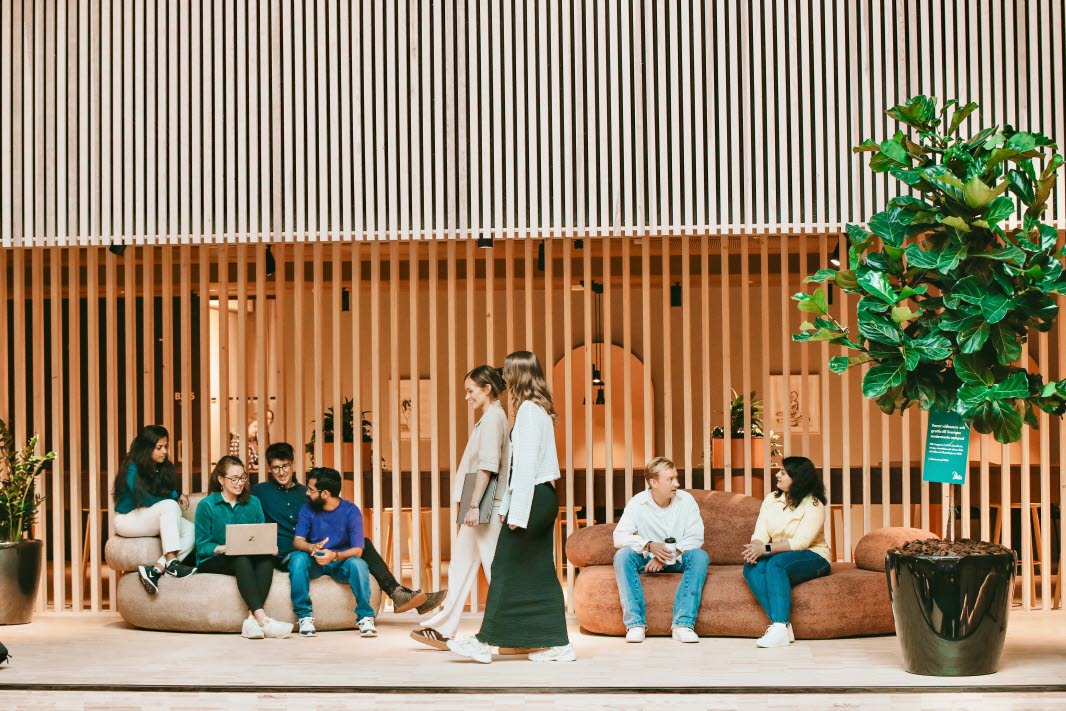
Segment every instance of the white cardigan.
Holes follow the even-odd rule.
[[[554,421],[543,408],[531,401],[526,401],[519,407],[511,433],[510,462],[508,488],[508,494],[501,508],[501,513],[508,513],[507,522],[518,527],[527,528],[534,492],[534,487],[539,484],[553,481],[561,477],[554,433]]]

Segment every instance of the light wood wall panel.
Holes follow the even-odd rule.
[[[698,0],[519,0],[499,6],[489,2],[382,3],[373,1],[169,3],[135,0],[45,0],[0,3],[0,239],[7,245],[449,237],[834,231],[869,214],[899,189],[888,177],[871,175],[849,149],[865,137],[883,138],[893,129],[882,111],[916,92],[978,101],[983,109],[965,125],[1009,123],[1062,138],[1063,12],[1062,0],[819,0],[815,2]],[[1066,183],[1059,183],[1051,220],[1066,226]]]
[[[457,462],[474,421],[462,401],[462,374],[480,362],[499,366],[509,349],[532,347],[548,367],[560,417],[560,538],[587,524],[616,520],[628,497],[643,488],[643,461],[632,461],[642,442],[651,454],[672,454],[686,487],[763,494],[774,472],[769,442],[749,436],[712,441],[711,428],[727,421],[731,389],[754,390],[766,405],[767,428],[773,429],[771,387],[782,376],[808,374],[820,380],[800,385],[801,408],[819,400],[820,416],[778,430],[784,454],[809,455],[821,469],[831,497],[826,532],[837,560],[848,560],[863,534],[886,525],[915,525],[946,535],[948,488],[920,482],[925,416],[884,417],[857,393],[857,372],[839,378],[827,369],[828,348],[789,341],[801,318],[788,302],[802,276],[826,263],[841,234],[736,237],[551,239],[478,250],[471,240],[434,243],[273,244],[277,272],[266,275],[264,245],[137,246],[119,258],[98,247],[0,251],[0,415],[13,422],[19,439],[40,432],[42,450],[54,449],[60,456],[40,482],[47,501],[33,533],[46,541],[50,566],[39,605],[58,610],[114,610],[114,576],[101,555],[113,516],[110,493],[116,470],[136,431],[147,424],[167,421],[183,488],[203,491],[212,465],[232,447],[241,458],[272,441],[290,441],[300,453],[314,433],[313,461],[343,468],[348,495],[372,512],[368,529],[400,576],[416,585],[445,585],[456,514],[450,495]],[[970,485],[954,493],[957,534],[1012,544],[1020,554],[1019,602],[1027,607],[1059,607],[1058,546],[1064,427],[1047,418],[1019,445],[1005,449],[983,437],[974,440]],[[351,468],[337,452],[323,460],[321,413],[348,400],[371,421],[374,451],[369,469],[357,455]],[[1048,373],[1062,370],[1062,327],[1033,341],[1028,351]],[[600,336],[633,357],[612,370],[589,359]],[[411,381],[410,437],[401,433],[400,381]],[[603,368],[606,407],[592,406],[591,362]],[[853,303],[835,291],[832,308],[845,323]],[[622,444],[623,458],[593,452],[610,440]],[[262,427],[267,403],[276,411],[273,427]],[[560,575],[569,590],[575,571],[561,564]],[[260,421],[259,440],[249,440],[249,420]],[[708,459],[725,445],[724,462],[708,467]],[[680,284],[681,305],[673,305],[670,287]],[[297,458],[301,479],[312,457]],[[603,285],[602,301],[593,292],[594,281]],[[252,480],[267,476],[263,460]],[[428,395],[415,384],[428,379]]]

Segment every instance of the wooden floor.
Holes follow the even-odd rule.
[[[578,655],[577,663],[541,665],[519,657],[499,657],[489,666],[419,646],[407,637],[417,617],[388,615],[379,620],[379,638],[362,640],[355,632],[320,633],[316,638],[252,641],[233,635],[204,635],[151,632],[130,628],[114,614],[41,614],[29,625],[0,628],[0,637],[13,653],[12,664],[0,668],[0,708],[64,709],[97,708],[260,708],[264,709],[356,707],[393,708],[431,703],[431,709],[531,709],[579,706],[584,709],[795,708],[887,708],[954,709],[983,707],[1005,709],[1066,708],[1066,614],[1014,611],[1000,672],[986,677],[945,678],[913,676],[902,671],[897,642],[893,636],[843,640],[801,641],[786,649],[759,650],[750,639],[706,638],[697,645],[682,645],[667,638],[651,638],[638,647],[618,639],[583,634],[572,623],[571,638]],[[472,617],[464,627],[476,631],[477,620]],[[662,693],[671,688],[687,693]]]

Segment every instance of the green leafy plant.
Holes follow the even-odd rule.
[[[764,427],[764,401],[758,397],[755,391],[751,391],[747,401],[744,396],[731,389],[732,398],[730,402],[729,419],[730,435],[731,439],[743,439],[745,435],[745,411],[750,409],[750,433],[752,438],[762,438],[767,436]],[[771,450],[772,456],[780,456],[779,435],[770,430]],[[725,439],[725,429],[721,426],[715,426],[711,432],[711,439]]]
[[[34,454],[38,441],[37,435],[31,437],[22,449],[16,449],[12,432],[4,421],[0,419],[0,542],[18,542],[29,532],[44,497],[35,492],[35,479],[46,463],[55,459],[55,452],[49,452],[43,456]]]
[[[991,433],[1002,444],[1019,440],[1023,422],[1037,427],[1036,408],[1060,416],[1066,411],[1066,380],[1047,382],[1018,363],[1030,331],[1050,331],[1058,311],[1054,295],[1066,290],[1062,259],[1055,228],[1041,221],[1063,160],[1052,140],[1043,134],[992,126],[964,139],[958,128],[979,107],[950,100],[940,109],[936,99],[919,95],[886,113],[908,127],[880,143],[864,140],[854,152],[871,152],[870,170],[889,174],[916,193],[890,199],[886,208],[870,217],[866,227],[848,224],[848,269],[821,269],[806,282],[832,283],[847,293],[858,295],[855,335],[830,314],[825,289],[793,295],[800,310],[814,317],[802,323],[794,341],[828,341],[858,353],[830,359],[830,369],[839,374],[856,365],[870,364],[862,380],[862,392],[888,414],[916,405],[957,413],[979,433]]]
[[[342,443],[354,443],[355,439],[354,420],[354,400],[346,398],[342,404]],[[322,426],[323,443],[335,443],[335,407],[330,407],[323,413]],[[361,441],[366,443],[373,442],[372,433],[372,422],[365,418],[371,411],[365,410],[360,412],[361,428]],[[316,440],[316,432],[312,431],[310,441],[305,444],[305,451],[309,454],[313,454]]]

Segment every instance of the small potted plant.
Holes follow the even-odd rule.
[[[914,406],[937,411],[1005,444],[1019,441],[1024,424],[1037,427],[1037,409],[1061,417],[1066,410],[1066,380],[1048,381],[1021,362],[1022,346],[1033,332],[1049,332],[1058,313],[1057,295],[1066,292],[1066,281],[1056,228],[1041,221],[1064,159],[1048,136],[1007,127],[991,126],[965,138],[958,132],[977,105],[949,101],[941,108],[932,97],[917,96],[886,113],[907,127],[881,143],[866,139],[855,151],[872,152],[871,171],[888,174],[910,188],[869,219],[866,227],[848,224],[849,256],[842,269],[822,269],[806,281],[831,284],[856,297],[853,334],[830,313],[824,289],[794,295],[800,310],[813,319],[802,324],[795,341],[826,341],[853,351],[853,355],[832,357],[828,367],[839,374],[854,366],[867,367],[861,381],[862,392],[888,415]],[[886,569],[897,631],[906,670],[917,674],[962,676],[994,673],[999,665],[1013,592],[1015,556],[1011,549],[984,541],[912,542],[887,554]]]
[[[342,471],[349,472],[354,471],[355,455],[354,402],[346,397],[342,405],[342,415],[343,429],[341,437],[341,445]],[[334,448],[336,444],[334,407],[330,407],[323,413],[322,426],[322,464],[328,466],[335,462]],[[366,417],[370,412],[365,410],[360,413],[361,431],[360,461],[362,471],[369,471],[372,467],[372,424]],[[310,455],[314,464],[314,452],[316,441],[316,432],[312,431],[310,441],[305,444],[305,452]]]
[[[745,397],[731,389],[732,399],[730,403],[729,420],[731,468],[743,468],[749,460],[753,468],[763,468],[765,464],[765,453],[763,439],[767,437],[764,427],[764,403],[753,390],[746,402]],[[718,469],[725,468],[725,429],[721,426],[715,426],[711,432],[712,467]],[[770,430],[769,435],[772,458],[780,457],[779,436]],[[745,411],[750,409],[750,430],[751,440],[750,449],[745,447]]]
[[[55,458],[55,451],[41,456],[34,454],[39,438],[33,435],[22,449],[16,449],[12,432],[4,421],[0,419],[0,624],[24,624],[31,620],[43,563],[43,541],[27,538],[43,498],[35,490],[35,479],[46,464]]]

